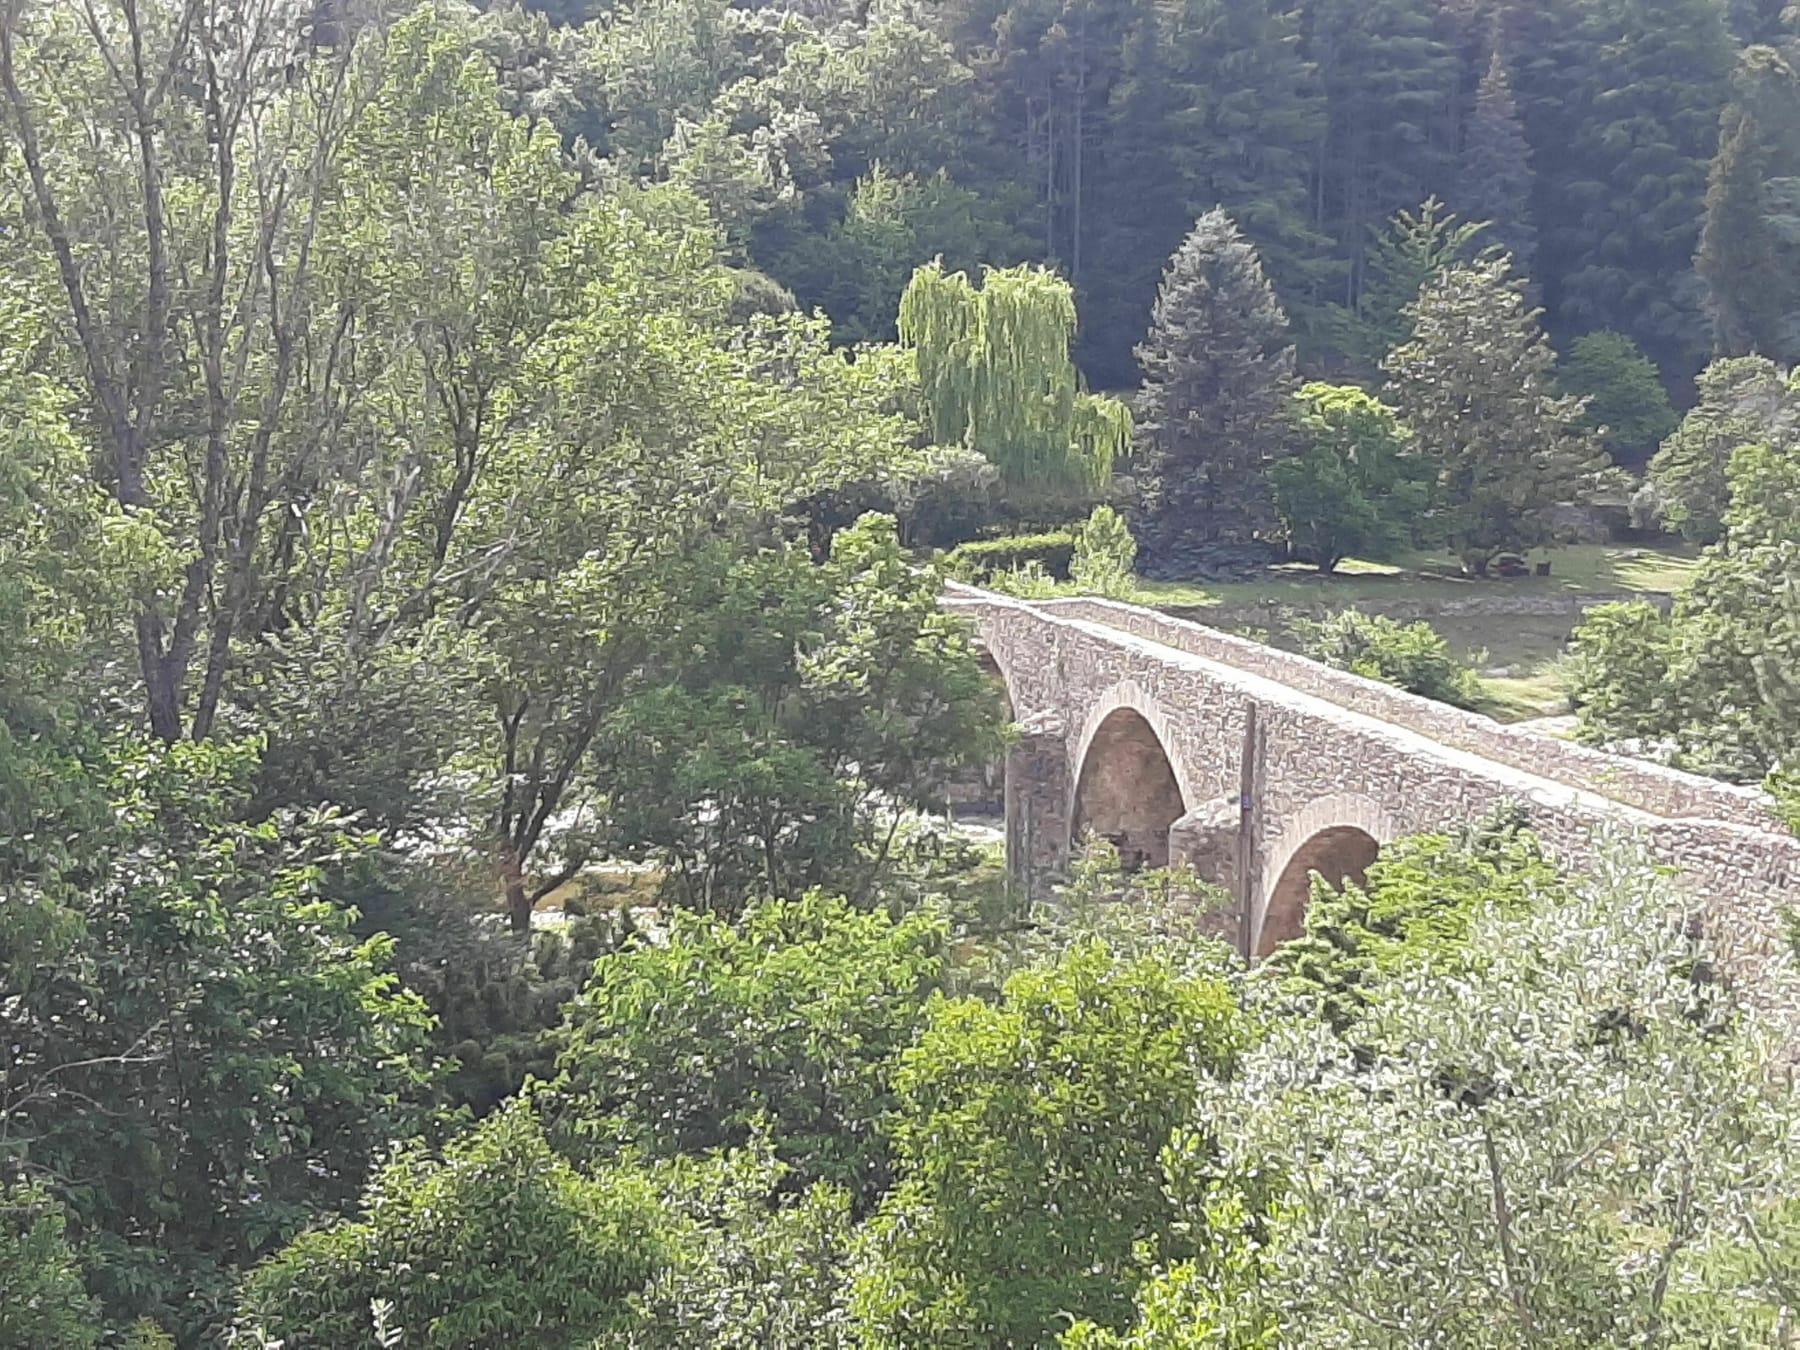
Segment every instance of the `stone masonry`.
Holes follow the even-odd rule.
[[[1257,957],[1300,931],[1313,872],[1336,884],[1360,876],[1383,844],[1519,802],[1557,858],[1576,868],[1592,861],[1608,840],[1626,840],[1677,871],[1706,905],[1732,964],[1750,974],[1781,951],[1783,912],[1800,901],[1800,843],[1771,816],[1761,793],[1605,754],[1499,723],[1155,611],[1099,600],[1020,601],[954,585],[944,603],[971,621],[1003,678],[1022,734],[1008,756],[1005,790],[1009,869],[1026,894],[1042,894],[1067,864],[1072,840],[1086,830],[1114,839],[1127,859],[1149,865],[1186,861],[1237,896],[1229,933],[1246,956]]]

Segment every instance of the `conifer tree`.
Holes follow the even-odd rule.
[[[1559,285],[1547,292],[1565,328],[1619,330],[1640,343],[1665,370],[1690,371],[1705,353],[1704,328],[1692,265],[1704,208],[1708,165],[1716,148],[1720,115],[1727,101],[1733,56],[1723,8],[1716,0],[1599,0],[1589,19],[1593,69],[1570,68],[1566,77],[1588,84],[1571,117],[1544,134],[1569,141],[1567,172],[1545,197],[1558,210],[1555,219],[1541,215],[1542,247]]]
[[[1315,168],[1317,225],[1336,240],[1346,263],[1342,302],[1355,307],[1365,280],[1369,243],[1380,221],[1446,187],[1453,168],[1454,145],[1445,113],[1456,104],[1459,66],[1435,0],[1312,0],[1308,8],[1307,56],[1317,65],[1328,108],[1328,133],[1319,142]]]
[[[1538,236],[1531,215],[1532,176],[1529,147],[1513,90],[1509,71],[1500,49],[1496,47],[1478,90],[1474,112],[1468,127],[1458,174],[1457,206],[1466,220],[1489,222],[1488,241],[1504,249],[1513,259],[1517,275],[1531,276]]]
[[[1595,442],[1574,430],[1584,411],[1584,400],[1555,394],[1555,354],[1503,257],[1449,269],[1427,284],[1411,311],[1413,337],[1387,358],[1390,400],[1416,435],[1418,451],[1435,464],[1434,500],[1425,525],[1474,575],[1484,575],[1495,554],[1550,544],[1553,507],[1582,497],[1585,480],[1602,466]]]
[[[1406,338],[1411,326],[1406,310],[1418,299],[1422,287],[1445,268],[1486,255],[1481,249],[1489,228],[1486,221],[1460,219],[1434,197],[1426,200],[1416,211],[1398,211],[1371,243],[1361,292],[1354,307],[1333,306],[1328,320],[1335,349],[1367,369],[1375,370],[1384,356]]]
[[[1276,525],[1267,469],[1288,450],[1287,408],[1296,385],[1288,322],[1254,250],[1223,209],[1202,216],[1170,261],[1163,277],[1148,338],[1137,350],[1145,378],[1139,397],[1138,475],[1141,498],[1136,523],[1141,571],[1148,576],[1195,575],[1228,561]]]
[[[1325,290],[1336,270],[1328,240],[1311,226],[1307,176],[1323,125],[1323,106],[1299,46],[1295,15],[1288,0],[1185,0],[1179,5],[1142,5],[1125,45],[1120,76],[1091,163],[1092,264],[1083,280],[1081,352],[1083,368],[1103,387],[1133,381],[1132,346],[1145,332],[1161,267],[1201,212],[1223,204],[1257,246],[1272,284],[1291,312]]]
[[[1696,268],[1707,285],[1707,309],[1713,328],[1715,354],[1722,356],[1761,354],[1788,363],[1800,356],[1800,239],[1784,217],[1785,192],[1800,175],[1800,79],[1786,58],[1771,47],[1752,47],[1742,54],[1734,81],[1735,97],[1722,118],[1718,154],[1713,162]]]

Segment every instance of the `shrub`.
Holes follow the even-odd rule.
[[[1071,580],[1085,592],[1112,598],[1128,598],[1135,589],[1134,567],[1137,554],[1137,544],[1123,518],[1111,506],[1101,505],[1096,508],[1077,533],[1070,572]]]
[[[1670,708],[1669,668],[1673,655],[1674,634],[1669,617],[1646,601],[1602,605],[1590,610],[1573,633],[1566,668],[1570,700],[1579,717],[1581,738],[1591,743],[1640,742],[1665,738],[1680,715]]]
[[[1348,609],[1320,622],[1301,621],[1295,625],[1307,655],[1325,664],[1397,686],[1409,692],[1460,707],[1474,707],[1480,693],[1474,673],[1457,660],[1445,639],[1425,622],[1403,624],[1386,617]]]
[[[1049,532],[973,541],[958,546],[947,555],[946,564],[949,575],[972,584],[982,584],[998,573],[1014,572],[1035,564],[1055,580],[1068,580],[1076,551],[1076,534],[1069,529]]]

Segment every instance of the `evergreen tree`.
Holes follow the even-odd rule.
[[[1121,73],[1093,157],[1093,243],[1082,295],[1084,369],[1102,386],[1128,383],[1135,376],[1130,347],[1146,329],[1160,269],[1198,215],[1216,204],[1232,212],[1263,257],[1271,281],[1290,310],[1323,290],[1334,269],[1328,241],[1311,226],[1306,174],[1323,125],[1323,108],[1298,42],[1295,17],[1287,0],[1178,0],[1173,5],[1142,5],[1123,52]]]
[[[1719,0],[1599,0],[1589,17],[1599,61],[1591,72],[1567,72],[1588,85],[1577,115],[1545,133],[1569,141],[1567,174],[1553,186],[1554,217],[1541,217],[1543,250],[1558,288],[1547,293],[1564,327],[1614,329],[1636,339],[1666,370],[1690,370],[1705,350],[1692,260],[1703,214],[1708,163],[1716,147],[1719,119],[1729,94],[1732,46]]]
[[[1718,153],[1713,162],[1696,268],[1707,285],[1707,304],[1717,356],[1740,356],[1755,352],[1783,362],[1800,357],[1800,242],[1781,219],[1785,188],[1800,177],[1800,79],[1787,59],[1770,47],[1753,47],[1742,53],[1735,79],[1735,97],[1722,118]]]
[[[1531,215],[1532,174],[1530,152],[1505,60],[1496,46],[1480,86],[1459,166],[1457,204],[1465,219],[1491,223],[1487,239],[1510,253],[1519,276],[1530,276],[1535,256],[1537,234]]]
[[[1202,216],[1170,261],[1163,277],[1148,338],[1137,350],[1145,378],[1139,397],[1138,471],[1141,499],[1136,525],[1140,546],[1140,570],[1147,576],[1193,575],[1251,544],[1276,524],[1267,471],[1288,449],[1287,407],[1296,385],[1288,321],[1265,276],[1256,251],[1222,209]]]
[[[1367,278],[1368,247],[1376,226],[1397,211],[1447,187],[1453,166],[1453,129],[1447,119],[1456,102],[1458,76],[1456,55],[1436,0],[1314,0],[1306,7],[1308,56],[1317,66],[1327,106],[1328,127],[1318,144],[1315,165],[1315,220],[1320,229],[1335,239],[1345,262],[1342,302],[1355,307]]]
[[[1582,494],[1583,479],[1601,466],[1592,442],[1574,429],[1585,408],[1582,400],[1554,393],[1555,354],[1504,259],[1491,259],[1447,270],[1427,285],[1411,311],[1413,337],[1386,360],[1392,402],[1418,438],[1419,451],[1435,463],[1434,501],[1426,525],[1474,575],[1484,575],[1495,554],[1551,543],[1551,509]]]
[[[1441,202],[1431,197],[1416,211],[1399,211],[1375,238],[1369,251],[1365,282],[1354,307],[1334,306],[1329,312],[1328,321],[1335,349],[1367,369],[1373,371],[1386,354],[1404,341],[1411,327],[1405,310],[1417,300],[1424,285],[1444,269],[1475,258],[1489,226],[1481,220],[1464,221],[1444,210]]]

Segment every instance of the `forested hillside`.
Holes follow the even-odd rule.
[[[1792,284],[1746,286],[1744,242],[1721,211],[1703,279],[1694,272],[1714,157],[1723,155],[1713,194],[1727,196],[1748,177],[1792,175],[1778,120],[1794,106],[1792,72],[1753,56],[1733,84],[1741,46],[1784,39],[1778,0],[1135,0],[734,7],[721,0],[667,0],[634,5],[543,3],[554,29],[496,7],[495,38],[513,96],[630,173],[690,184],[718,212],[742,261],[831,315],[845,337],[890,336],[894,303],[912,267],[940,254],[952,268],[1033,260],[1053,264],[1076,284],[1083,372],[1100,389],[1136,383],[1131,351],[1145,330],[1160,268],[1200,213],[1222,205],[1259,250],[1313,369],[1355,366],[1389,307],[1375,245],[1389,218],[1434,197],[1465,218],[1483,222],[1535,284],[1558,344],[1604,329],[1632,338],[1680,389],[1713,351],[1712,306],[1734,311],[1718,327],[1719,351],[1739,355],[1754,338],[1739,304],[1793,318]],[[1722,152],[1720,117],[1735,107]]]
[[[1142,0],[752,8],[705,0],[474,6],[457,0],[0,0],[0,1350],[1224,1350],[1800,1346],[1800,1103],[1792,1076],[1800,921],[1752,989],[1694,897],[1620,835],[1577,874],[1541,842],[1523,805],[1385,844],[1363,874],[1313,885],[1303,935],[1257,963],[1209,934],[1240,897],[1084,832],[1046,895],[1012,885],[990,807],[1019,728],[971,628],[941,602],[950,576],[1021,594],[1157,599],[1157,585],[1336,585],[1428,556],[1463,593],[1553,584],[1549,551],[1611,510],[1686,568],[1679,598],[1594,610],[1561,660],[1584,738],[1771,789],[1763,804],[1800,826],[1799,35],[1759,0]],[[1477,709],[1489,693],[1431,629],[1348,612],[1302,628],[1316,658]]]

